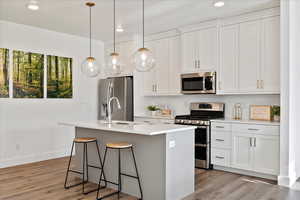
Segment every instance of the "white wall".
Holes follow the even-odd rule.
[[[0,48],[8,48],[11,50],[21,50],[53,55],[73,57],[73,72],[74,98],[69,100],[59,99],[0,99],[0,168],[7,166],[52,158],[66,155],[70,149],[70,145],[74,136],[72,129],[60,126],[56,123],[60,121],[65,121],[79,119],[97,119],[96,82],[98,80],[85,78],[80,72],[80,64],[88,54],[88,39],[50,31],[37,28],[0,21]],[[103,43],[99,41],[94,41],[93,49],[95,54],[94,56],[99,60],[103,60]]]

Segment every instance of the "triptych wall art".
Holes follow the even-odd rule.
[[[46,56],[42,54],[14,50],[12,53],[12,88],[12,98],[44,98],[44,90],[47,89],[46,96],[48,98],[73,98],[73,93],[72,70],[73,62],[72,58],[61,57],[49,55]],[[9,98],[9,88],[10,72],[9,55],[10,51],[8,49],[0,48],[0,98]],[[44,84],[45,70],[47,70],[46,79],[48,83]],[[46,68],[45,65],[45,57],[46,59]]]

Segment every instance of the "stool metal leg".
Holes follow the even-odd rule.
[[[121,174],[121,157],[120,153],[121,155],[120,149],[118,149],[118,177],[119,175],[118,180],[118,200],[120,197],[120,193],[122,189],[122,185]]]
[[[102,179],[103,174],[104,176],[104,170],[101,170],[101,174],[99,180],[98,186],[97,195],[96,199],[99,200],[99,194],[101,187],[100,186]],[[106,158],[108,148],[105,148],[105,152],[103,162],[103,166],[102,164],[103,169],[104,169]],[[107,185],[107,182],[105,178],[105,185]],[[100,199],[102,199],[101,197]]]
[[[67,187],[67,182],[70,169],[70,166],[72,158],[73,151],[75,142],[73,141],[72,145],[71,152],[68,165],[67,172],[66,174],[64,188],[67,189],[70,187]]]
[[[101,169],[103,171],[103,175],[105,182],[105,187],[106,189],[107,185],[104,169],[104,163],[102,161],[99,148],[98,143],[96,140],[96,144],[97,152],[99,157]],[[100,179],[102,178],[101,176]]]
[[[82,181],[82,186],[83,192],[84,194],[84,190],[85,186],[84,188],[85,184],[85,168],[86,162],[85,164],[86,160],[86,143],[84,143],[83,154],[83,166]]]
[[[133,149],[133,147],[131,147],[131,150],[133,157],[135,168],[138,182],[141,196],[140,200],[144,199],[143,198],[143,194],[141,184],[139,175],[137,166],[135,156]]]

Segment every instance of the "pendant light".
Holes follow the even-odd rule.
[[[113,51],[110,55],[108,59],[106,73],[106,75],[110,76],[113,75],[117,75],[121,73],[121,66],[119,53],[116,52],[116,0],[113,0]]]
[[[143,44],[142,48],[138,49],[134,56],[134,60],[135,66],[137,71],[144,72],[151,70],[155,65],[155,61],[153,57],[153,53],[147,48],[145,48],[145,5],[144,0],[142,0],[142,9],[143,21],[142,26],[143,24]]]
[[[82,73],[88,77],[95,77],[99,75],[100,71],[100,65],[97,63],[95,58],[93,57],[92,56],[92,7],[96,6],[95,5],[95,3],[91,2],[87,2],[86,5],[87,6],[89,7],[89,24],[90,38],[89,57],[87,57],[84,61],[81,66],[81,69]]]

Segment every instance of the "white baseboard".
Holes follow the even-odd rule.
[[[238,169],[227,167],[220,166],[214,165],[214,169],[218,170],[227,171],[233,173],[242,174],[244,175],[257,177],[273,180],[277,180],[277,176],[271,175],[260,173],[244,170]]]
[[[9,159],[0,160],[0,168],[4,168],[9,167],[26,164],[36,162],[52,159],[64,157],[69,155],[70,150],[68,149],[62,149],[57,151],[51,152],[47,152],[36,154],[28,155],[24,156],[20,156]]]
[[[296,183],[297,179],[297,177],[295,176],[290,177],[286,176],[279,176],[278,179],[278,185],[285,187],[289,187],[290,188]]]

